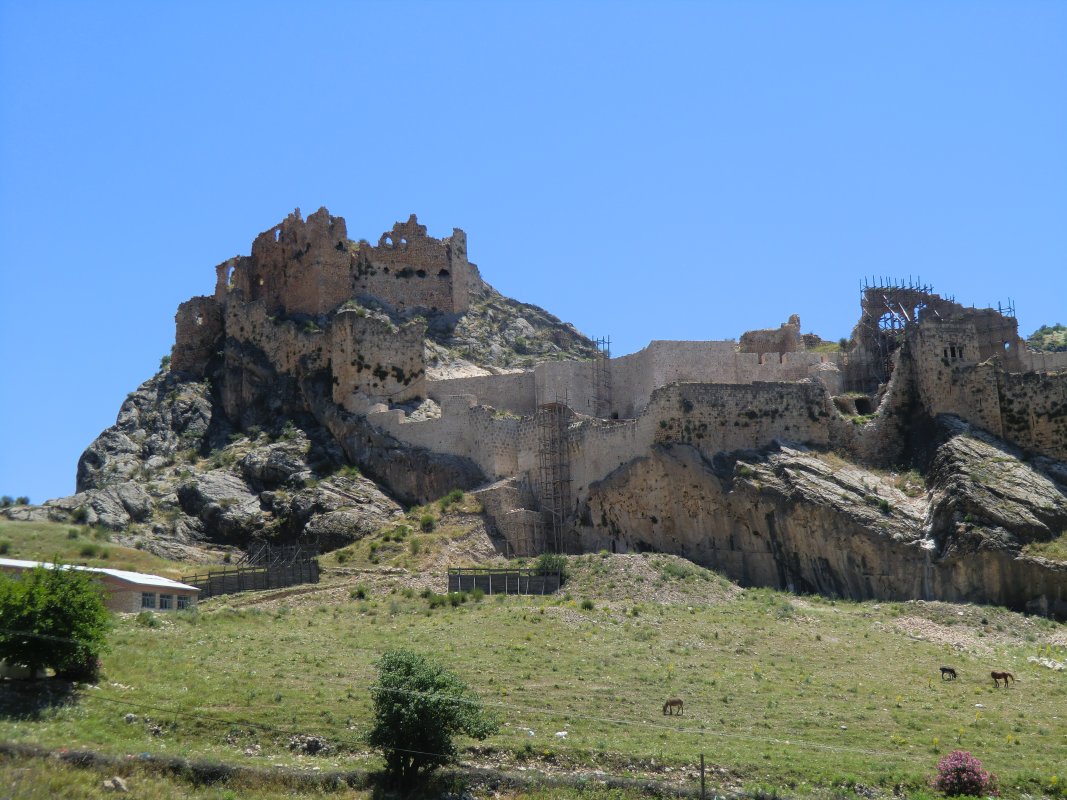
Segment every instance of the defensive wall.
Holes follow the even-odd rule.
[[[766,447],[778,439],[828,446],[849,446],[860,430],[840,415],[823,386],[815,381],[739,384],[675,383],[655,390],[645,409],[634,419],[614,420],[568,414],[565,437],[575,498],[581,496],[591,483],[601,479],[653,445],[668,442],[690,443],[710,459],[716,452]],[[452,395],[444,398],[439,418],[413,421],[400,409],[372,411],[367,418],[374,425],[409,445],[471,458],[491,480],[524,474],[536,488],[539,463],[539,433],[537,416],[515,416],[477,403],[477,397]]]
[[[1057,458],[1067,458],[1067,353],[1035,353],[1024,350],[1015,332],[1015,320],[980,311],[975,315],[948,320],[930,317],[921,321],[911,338],[915,351],[914,362],[918,388],[923,404],[932,415],[943,413],[953,414],[1014,444]]]
[[[840,392],[840,368],[849,365],[849,355],[840,353],[786,352],[739,352],[735,341],[666,341],[656,340],[638,352],[610,360],[608,367],[611,385],[610,411],[606,416],[624,419],[636,417],[646,408],[654,391],[672,383],[748,384],[759,382],[794,382],[816,377],[832,395]],[[592,361],[548,361],[527,372],[426,381],[426,395],[440,404],[451,395],[471,395],[477,403],[520,415],[531,415],[541,403],[565,400],[578,413],[592,413],[596,395]]]
[[[243,304],[229,303],[225,309],[225,381],[240,382],[245,380],[245,362],[242,356],[242,346],[249,345],[261,352],[277,372],[297,379],[327,367],[333,375],[332,398],[337,404],[349,408],[358,404],[358,398],[368,396],[385,397],[399,403],[424,394],[425,373],[423,368],[422,343],[425,332],[425,324],[417,320],[398,327],[382,316],[367,314],[363,309],[343,310],[332,316],[323,330],[309,321],[302,324],[271,316],[261,301]],[[239,409],[235,407],[248,393],[236,387],[227,387],[227,413],[238,419]]]
[[[656,443],[688,442],[709,457],[717,452],[766,446],[779,439],[845,448],[869,462],[889,458],[887,445],[898,431],[883,412],[870,424],[855,425],[848,417],[871,413],[880,401],[895,408],[915,394],[929,414],[951,413],[1012,442],[1059,458],[1067,455],[1067,355],[1027,352],[1014,319],[993,309],[967,309],[917,286],[870,286],[861,297],[862,316],[848,353],[807,351],[797,315],[776,329],[749,331],[739,341],[653,341],[639,352],[606,361],[547,361],[523,372],[439,380],[425,378],[423,321],[397,326],[384,314],[345,304],[365,297],[394,310],[422,308],[458,314],[466,310],[477,269],[467,261],[465,235],[457,228],[448,239],[430,238],[414,216],[383,234],[376,245],[348,240],[345,221],[321,209],[304,220],[297,211],[255,239],[250,254],[219,264],[214,297],[196,297],[178,307],[172,369],[203,376],[210,361],[221,353],[225,363],[227,413],[236,416],[240,404],[260,390],[271,372],[256,365],[259,353],[278,374],[299,378],[326,369],[332,374],[332,402],[354,413],[366,413],[372,423],[410,445],[469,458],[489,477],[525,476],[532,486],[539,478],[539,405],[558,402],[568,406],[566,435],[572,494],[577,495]],[[440,405],[440,418],[413,420],[394,406],[425,396]],[[905,362],[906,376],[892,371]]]
[[[452,236],[441,240],[430,237],[414,215],[381,236],[376,247],[364,240],[355,243],[348,239],[345,220],[321,208],[304,220],[297,209],[278,225],[256,236],[249,256],[234,257],[216,267],[215,300],[224,305],[235,292],[246,302],[262,301],[271,315],[324,315],[352,298],[370,296],[399,310],[418,308],[462,314],[469,306],[469,294],[477,269],[467,261],[466,234],[455,228]]]

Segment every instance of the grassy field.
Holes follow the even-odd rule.
[[[428,580],[443,591],[443,572],[418,567],[440,561],[463,525],[441,512],[432,531],[353,545],[341,559],[332,554],[322,585],[212,599],[194,613],[118,618],[99,686],[43,698],[40,692],[8,683],[0,691],[0,740],[53,748],[85,746],[107,754],[177,755],[271,768],[273,764],[327,770],[374,769],[381,763],[360,741],[368,726],[375,661],[385,649],[402,645],[436,657],[465,678],[503,722],[499,734],[464,751],[464,764],[514,772],[632,777],[693,789],[700,753],[706,754],[710,787],[723,791],[778,791],[801,797],[853,796],[871,791],[889,797],[899,785],[908,797],[929,796],[925,784],[940,757],[957,748],[969,750],[1000,778],[1004,797],[1062,797],[1067,775],[1067,674],[1037,662],[1067,662],[1067,629],[1062,625],[993,608],[932,603],[852,603],[735,587],[720,577],[673,557],[592,555],[569,559],[572,576],[559,597],[491,597],[446,601],[420,595]],[[320,755],[303,755],[298,746],[302,735],[321,737],[330,747]],[[1007,669],[1019,680],[1010,689],[993,689],[990,669]],[[664,717],[661,706],[672,695],[685,699],[685,715]],[[958,681],[939,680],[942,663],[957,668]],[[26,763],[0,763],[5,782]]]
[[[53,562],[58,559],[66,563],[150,573],[172,578],[195,571],[195,566],[160,558],[144,550],[119,545],[112,542],[112,534],[104,528],[81,525],[65,525],[49,522],[17,522],[0,519],[0,556],[17,559]]]

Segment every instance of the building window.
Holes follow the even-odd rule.
[[[177,595],[177,610],[183,610],[187,609],[188,605],[188,596],[184,595]]]
[[[173,595],[167,594],[159,594],[159,610],[169,610],[173,608]]]
[[[156,606],[155,594],[150,592],[142,592],[141,599],[141,607],[144,609],[154,609]]]

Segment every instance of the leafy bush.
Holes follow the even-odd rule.
[[[584,599],[581,603],[581,608],[585,610],[593,610],[595,607],[594,602],[590,599]]]
[[[956,750],[943,758],[938,763],[937,774],[932,783],[933,787],[949,796],[967,795],[978,796],[996,792],[996,777],[982,769],[981,762],[968,752]]]
[[[540,555],[534,564],[534,568],[539,575],[552,575],[557,573],[561,576],[561,580],[567,577],[567,560],[565,554],[545,552]]]
[[[369,596],[369,590],[365,585],[361,584],[351,590],[350,595],[352,599],[366,600]]]
[[[147,610],[143,610],[136,616],[136,622],[143,627],[154,628],[160,627],[160,622],[156,615],[151,611]]]
[[[10,496],[4,495],[0,497],[0,507],[9,507],[14,504],[14,499]]]
[[[378,663],[378,680],[371,690],[374,709],[374,723],[367,737],[368,744],[383,751],[387,773],[403,785],[410,785],[437,767],[455,760],[457,751],[452,738],[458,733],[481,740],[497,732],[498,722],[483,711],[480,701],[457,676],[431,660],[409,650],[398,649],[386,652]]]
[[[11,548],[11,542],[3,539],[0,543],[0,555],[5,555],[9,553]]]
[[[433,531],[435,526],[435,518],[431,515],[427,514],[420,517],[420,527],[422,531],[427,532]]]
[[[61,676],[73,678],[94,678],[98,668],[98,657],[106,648],[106,638],[111,620],[104,603],[102,588],[89,573],[57,565],[47,570],[42,567],[13,576],[0,575],[0,617],[4,622],[0,635],[0,659],[35,670],[50,666]]]
[[[17,505],[30,505],[30,498],[27,496],[20,496],[16,498],[15,503]]]

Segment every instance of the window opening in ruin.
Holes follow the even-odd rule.
[[[233,288],[233,281],[234,277],[235,267],[231,265],[227,268],[226,279],[226,284],[228,288]]]
[[[261,276],[261,278],[259,278],[258,283],[259,286],[263,286],[264,284],[264,280]]]
[[[1009,341],[1006,341],[1002,343],[1005,350],[1010,350],[1011,344]]]
[[[449,271],[446,269],[442,268],[438,273],[439,278],[440,277],[449,277],[450,275]]]
[[[383,246],[393,247],[394,245],[391,235],[385,234],[382,238],[381,242]]]
[[[280,228],[276,228],[274,232],[274,239],[277,243],[280,239],[280,234],[281,230]]]
[[[401,237],[399,241],[400,246],[407,246],[408,242],[407,238]]]
[[[202,314],[198,314],[195,319],[195,323],[198,327],[203,325],[203,318]]]
[[[426,277],[427,272],[423,269],[418,269],[415,273],[418,277],[422,278]]]

